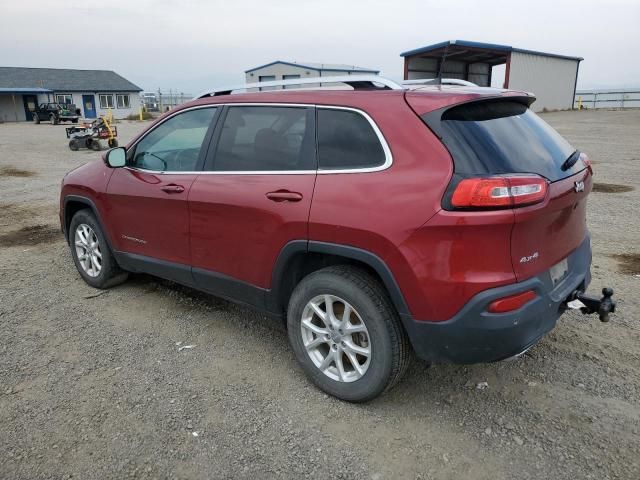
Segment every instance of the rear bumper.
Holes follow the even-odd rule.
[[[418,321],[411,318],[402,319],[415,351],[420,358],[432,363],[479,363],[497,361],[519,354],[534,344],[543,336],[553,328],[564,310],[564,301],[576,289],[586,290],[590,282],[591,248],[589,235],[581,245],[567,258],[569,274],[554,287],[549,271],[521,282],[484,291],[475,296],[452,318],[443,322]],[[538,297],[518,310],[502,314],[493,314],[486,311],[488,304],[497,299],[522,292],[527,290],[535,290]]]

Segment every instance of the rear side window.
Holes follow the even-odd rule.
[[[317,115],[318,123],[318,157],[320,169],[342,169],[369,168],[384,165],[386,158],[385,153],[378,137],[371,124],[362,114],[352,111],[320,108]]]
[[[241,107],[229,107],[223,126],[213,162],[213,171],[280,171],[315,170],[314,139],[314,129],[312,123],[312,109],[301,107],[280,107],[245,106]]]
[[[457,106],[445,111],[438,122],[434,123],[431,114],[427,114],[422,117],[440,136],[452,155],[454,161],[456,175],[467,176],[492,174],[535,173],[553,181],[572,175],[585,167],[580,162],[563,172],[562,165],[576,150],[551,127],[525,105],[515,101],[480,101]]]

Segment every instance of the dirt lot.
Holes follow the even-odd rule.
[[[0,433],[0,479],[111,478],[259,478],[584,479],[640,479],[640,258],[640,190],[620,191],[640,184],[640,111],[547,113],[544,117],[580,149],[592,154],[599,189],[590,196],[589,222],[594,246],[592,293],[605,284],[615,287],[620,309],[609,325],[579,314],[565,314],[554,331],[518,361],[476,366],[432,366],[415,363],[402,383],[390,393],[366,405],[350,405],[326,396],[308,383],[295,362],[282,327],[248,310],[148,276],[134,276],[128,283],[106,292],[93,290],[80,280],[57,224],[59,182],[67,170],[98,157],[94,151],[69,152],[62,125],[0,124]],[[147,123],[119,123],[122,142],[130,138]],[[178,351],[178,342],[195,348]],[[486,380],[487,389],[475,388]]]

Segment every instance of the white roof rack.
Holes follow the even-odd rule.
[[[471,86],[479,86],[476,84],[462,79],[446,78],[439,79],[437,78],[431,78],[429,79],[422,79],[406,80],[402,81],[402,85],[409,86],[432,85],[448,85]]]
[[[270,81],[266,82],[252,83],[225,88],[221,88],[203,92],[194,98],[201,98],[209,96],[229,95],[239,91],[241,92],[251,89],[256,89],[273,87],[296,86],[314,84],[341,83],[350,86],[355,90],[363,89],[404,90],[405,87],[389,79],[376,75],[368,74],[370,75],[354,75],[327,77],[318,77]]]

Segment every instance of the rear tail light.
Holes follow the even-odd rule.
[[[547,192],[547,180],[537,175],[524,175],[520,176],[497,176],[462,179],[456,187],[451,199],[452,206],[456,208],[505,208],[529,205],[543,201]]]
[[[517,310],[529,302],[536,298],[536,294],[532,289],[518,294],[505,297],[494,301],[489,304],[487,311],[491,313],[504,313]]]

